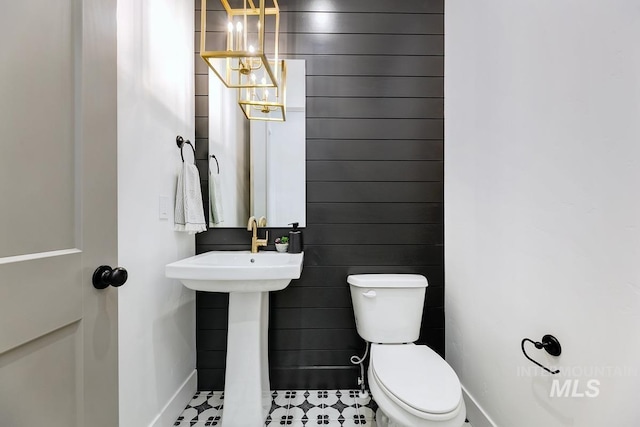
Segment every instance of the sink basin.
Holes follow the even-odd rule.
[[[269,292],[285,289],[292,279],[300,278],[303,262],[303,253],[297,254],[270,252],[251,253],[247,251],[211,251],[166,265],[165,271],[166,277],[178,279],[188,288],[199,291],[229,293],[227,347],[225,375],[224,402],[221,427],[243,427],[264,426],[271,404],[268,358],[268,328]]]
[[[250,253],[250,251],[211,251],[166,265],[166,277],[178,279],[188,288],[199,291],[218,292],[264,292],[281,290],[285,288],[292,279],[299,279],[302,269],[303,253],[295,254],[271,252]]]

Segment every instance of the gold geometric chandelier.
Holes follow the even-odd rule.
[[[259,6],[255,4],[254,0],[219,0],[227,13],[226,36],[226,45],[224,50],[207,50],[206,43],[207,0],[202,0],[201,23],[200,56],[228,88],[276,88],[280,82],[279,70],[272,68],[271,64],[278,64],[279,22],[279,11],[278,0],[259,0]],[[273,46],[268,45],[265,36],[267,27],[274,30]],[[267,58],[267,47],[269,47],[274,56],[270,62]]]
[[[273,68],[280,78],[278,87],[272,88],[264,87],[265,82],[262,81],[263,86],[259,87],[238,88],[238,102],[248,120],[281,121],[286,121],[286,64],[284,60],[280,60],[271,64]]]

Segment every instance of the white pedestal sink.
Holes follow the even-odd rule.
[[[179,279],[186,287],[199,291],[229,293],[229,314],[223,414],[222,419],[222,427],[263,427],[271,405],[270,387],[268,369],[268,330],[269,292],[286,288],[292,279],[299,278],[302,270],[303,254],[294,254],[270,252],[261,252],[253,254],[248,251],[212,251],[181,260],[167,265],[165,272],[167,277]]]

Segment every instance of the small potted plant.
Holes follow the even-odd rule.
[[[282,236],[275,239],[275,244],[277,252],[284,253],[282,252],[287,252],[289,239],[287,236]]]

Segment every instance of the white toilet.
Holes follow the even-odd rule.
[[[377,427],[462,427],[465,421],[466,411],[459,380],[452,368],[436,353],[427,346],[412,344],[419,338],[427,281],[424,276],[405,274],[364,274],[348,276],[358,334],[365,340],[371,343],[371,350],[368,381],[373,398],[379,407],[376,416]]]

